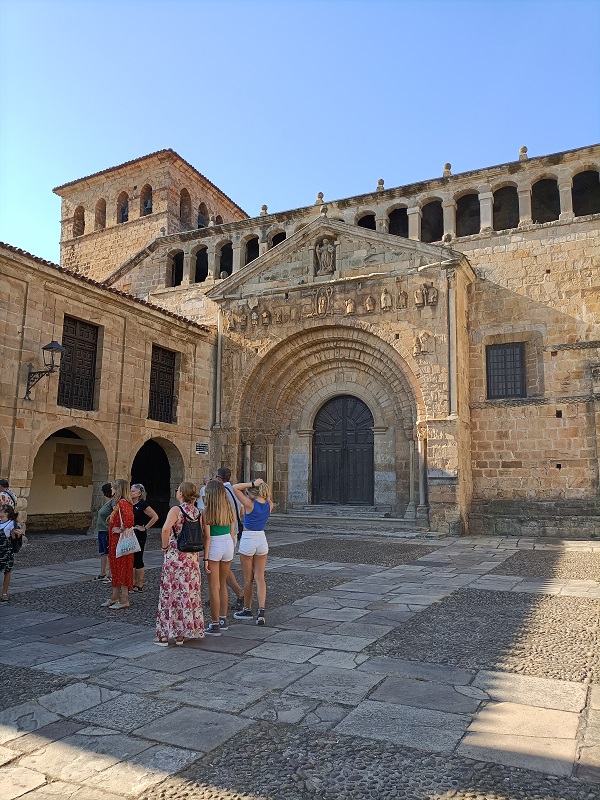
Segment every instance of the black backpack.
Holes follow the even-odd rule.
[[[201,552],[204,548],[204,542],[203,529],[200,514],[196,520],[187,515],[182,506],[179,506],[184,518],[182,528],[177,538],[177,546],[179,551],[184,552]]]

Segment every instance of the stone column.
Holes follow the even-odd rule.
[[[448,318],[447,322],[448,328],[448,344],[449,406],[448,411],[450,415],[456,414],[458,410],[457,373],[457,331],[456,308],[456,280],[454,270],[450,270],[447,274],[447,289],[448,303],[447,308]]]
[[[428,523],[429,517],[427,499],[427,425],[420,425],[417,429],[418,453],[418,474],[419,496],[419,501],[416,512],[417,519]]]
[[[558,185],[560,197],[560,212],[559,219],[563,221],[571,221],[574,217],[572,201],[572,181],[570,177],[565,177],[559,180]]]
[[[215,388],[214,391],[214,421],[213,428],[221,428],[221,398],[222,376],[222,312],[219,306],[217,313],[217,331],[216,354]]]
[[[600,399],[594,399],[593,403],[595,426],[596,452],[597,470],[597,474],[600,478]],[[600,363],[591,365],[592,389],[596,398],[600,397]]]
[[[480,212],[480,232],[488,232],[493,230],[493,193],[490,191],[479,192]]]
[[[530,225],[532,224],[531,197],[531,186],[526,186],[528,187],[518,189],[519,211],[519,227]]]
[[[389,223],[387,215],[383,216],[376,216],[376,231],[387,233],[388,231]]]
[[[455,238],[456,234],[456,202],[452,199],[447,199],[442,202],[443,216],[444,238],[448,235],[452,238]]]
[[[252,446],[250,442],[246,442],[244,445],[243,468],[244,482],[249,482],[251,479],[251,448]]]
[[[409,442],[409,501],[405,512],[404,519],[409,520],[416,520],[416,502],[415,479],[415,443],[412,438]]]
[[[232,274],[237,272],[243,265],[243,258],[245,247],[239,243],[233,245],[233,255],[232,270]]]
[[[267,453],[266,472],[267,476],[266,480],[273,493],[274,488],[273,486],[274,480],[274,445],[273,441],[268,441],[267,446]]]
[[[195,255],[193,255],[189,252],[185,252],[184,257],[183,270],[182,285],[189,285],[195,282]]]
[[[419,242],[421,234],[421,220],[422,214],[421,209],[415,206],[407,209],[408,221],[408,238]]]
[[[219,277],[219,269],[220,253],[217,253],[215,243],[211,242],[208,246],[207,258],[208,260],[208,276],[214,279]]]

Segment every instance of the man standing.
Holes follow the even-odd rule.
[[[4,479],[0,479],[0,504],[7,504],[11,505],[13,509],[16,507],[16,498],[9,488],[9,482]]]
[[[235,497],[230,479],[231,479],[231,470],[226,467],[222,467],[217,470],[215,479],[223,483],[237,522],[238,532],[238,541],[239,539],[239,530],[241,526],[241,518],[240,513],[244,513],[240,509],[239,503]],[[226,581],[227,585],[236,595],[236,601],[233,607],[235,611],[241,611],[244,607],[244,598],[243,591],[231,569],[228,573]]]

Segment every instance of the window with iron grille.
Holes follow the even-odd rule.
[[[65,349],[61,361],[58,388],[57,405],[84,410],[93,410],[96,366],[96,359],[98,336],[98,327],[77,319],[64,316],[62,344]]]
[[[170,423],[176,423],[175,392],[175,375],[176,353],[153,344],[150,379],[150,388],[148,418],[159,421]]]
[[[526,396],[525,349],[525,343],[520,342],[506,344],[488,345],[486,349],[487,395],[487,399],[496,399]]]

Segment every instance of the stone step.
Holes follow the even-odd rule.
[[[313,504],[315,505],[306,505],[298,508],[290,509],[290,514],[293,510],[294,513],[314,514],[319,516],[348,517],[354,518],[360,516],[390,517],[392,512],[392,507],[388,505],[369,506],[361,505]]]
[[[333,532],[351,533],[355,530],[359,531],[370,530],[388,534],[407,535],[415,536],[429,533],[427,526],[416,522],[405,520],[401,518],[385,517],[375,514],[370,515],[342,516],[335,516],[291,510],[286,513],[276,512],[272,514],[269,524],[269,528],[285,528],[296,527],[307,532],[314,530],[325,530]]]

